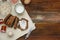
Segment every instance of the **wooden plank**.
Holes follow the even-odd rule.
[[[60,40],[60,24],[56,24],[52,23],[53,24],[47,23],[49,24],[45,23],[43,24],[41,23],[36,23],[36,30],[34,30],[28,39],[29,40]],[[24,40],[25,36],[22,37],[17,39],[18,40]]]
[[[50,21],[54,21],[55,19],[57,21],[60,20],[60,0],[32,0],[31,4],[28,5],[25,5],[25,7],[27,11],[32,19],[34,23],[35,22],[35,23],[39,23],[39,22],[45,22],[45,21],[49,21],[50,22]],[[42,16],[42,20],[44,16],[46,20],[43,20],[41,21],[40,17],[37,19],[38,14],[39,16]],[[53,17],[52,17],[53,16]],[[56,19],[57,19],[57,20]]]

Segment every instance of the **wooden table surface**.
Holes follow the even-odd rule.
[[[28,39],[29,40],[60,40],[60,0],[32,0],[31,4],[27,5],[25,5],[25,7],[28,13],[32,19],[35,24],[36,22],[36,30],[34,30]],[[16,39],[19,40],[24,40],[24,35],[23,37]]]

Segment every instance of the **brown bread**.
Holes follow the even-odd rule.
[[[5,17],[4,22],[5,24],[6,22],[9,18],[9,17],[13,15],[9,14]]]
[[[18,28],[17,27],[18,21],[19,23],[19,18],[17,16],[14,23],[14,29]]]
[[[7,20],[6,25],[9,25],[7,26],[12,27],[16,17],[14,16],[12,16]]]

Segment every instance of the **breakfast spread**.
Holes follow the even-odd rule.
[[[3,2],[0,7],[0,14],[5,15],[7,16],[3,19],[0,19],[0,24],[4,24],[8,26],[9,27],[14,27],[14,29],[18,28],[18,21],[20,25],[20,29],[24,30],[22,29],[26,30],[28,27],[28,21],[25,19],[24,18],[20,19],[16,16],[12,16],[14,15],[10,14],[11,12],[11,6],[9,2],[6,1],[8,0],[2,0]],[[17,5],[16,3],[15,10],[17,13],[23,13],[24,9],[23,5],[19,3]],[[1,32],[6,32],[6,26],[2,26],[1,30],[3,31]],[[15,4],[18,0],[10,0],[11,3]]]
[[[32,22],[29,16],[24,8],[24,7],[20,1],[19,3],[20,0],[19,1],[15,0],[2,0],[4,1],[1,0],[0,3],[0,40],[15,40],[20,37],[28,33],[28,32],[31,28],[32,26],[32,30],[35,28],[34,24]],[[20,14],[23,13],[22,15]],[[13,6],[13,4],[14,4],[14,5]]]
[[[19,26],[21,30],[26,30],[28,27],[28,20],[24,18],[19,19],[17,16],[13,16],[11,13],[10,15],[11,11],[11,6],[9,2],[6,1],[8,0],[2,0],[3,2],[0,6],[0,15],[1,13],[4,17],[4,15],[7,16],[3,19],[0,19],[0,24],[4,24],[6,25],[2,25],[1,30],[1,32],[5,33],[6,31],[6,26],[11,27],[9,28],[13,27],[14,29],[18,28],[18,24],[19,22]],[[22,4],[19,3],[15,5],[15,9],[16,13],[23,13],[24,12],[24,8]],[[14,4],[17,3],[18,0],[10,0],[10,2]],[[11,32],[7,34],[9,34],[11,37],[12,33],[13,32]]]
[[[25,30],[28,28],[28,20],[24,18],[23,18],[19,20],[20,19],[16,16],[12,16],[13,15],[9,14],[5,17],[4,22],[8,27],[14,27],[15,30],[18,26],[18,23],[19,21],[20,29]]]

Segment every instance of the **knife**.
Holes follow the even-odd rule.
[[[30,28],[30,29],[26,36],[25,35],[25,40],[27,40],[29,37],[31,33],[36,27],[34,29]],[[34,24],[35,26],[35,23]]]
[[[25,37],[25,40],[27,40],[29,37],[32,31],[33,30],[30,30]]]

